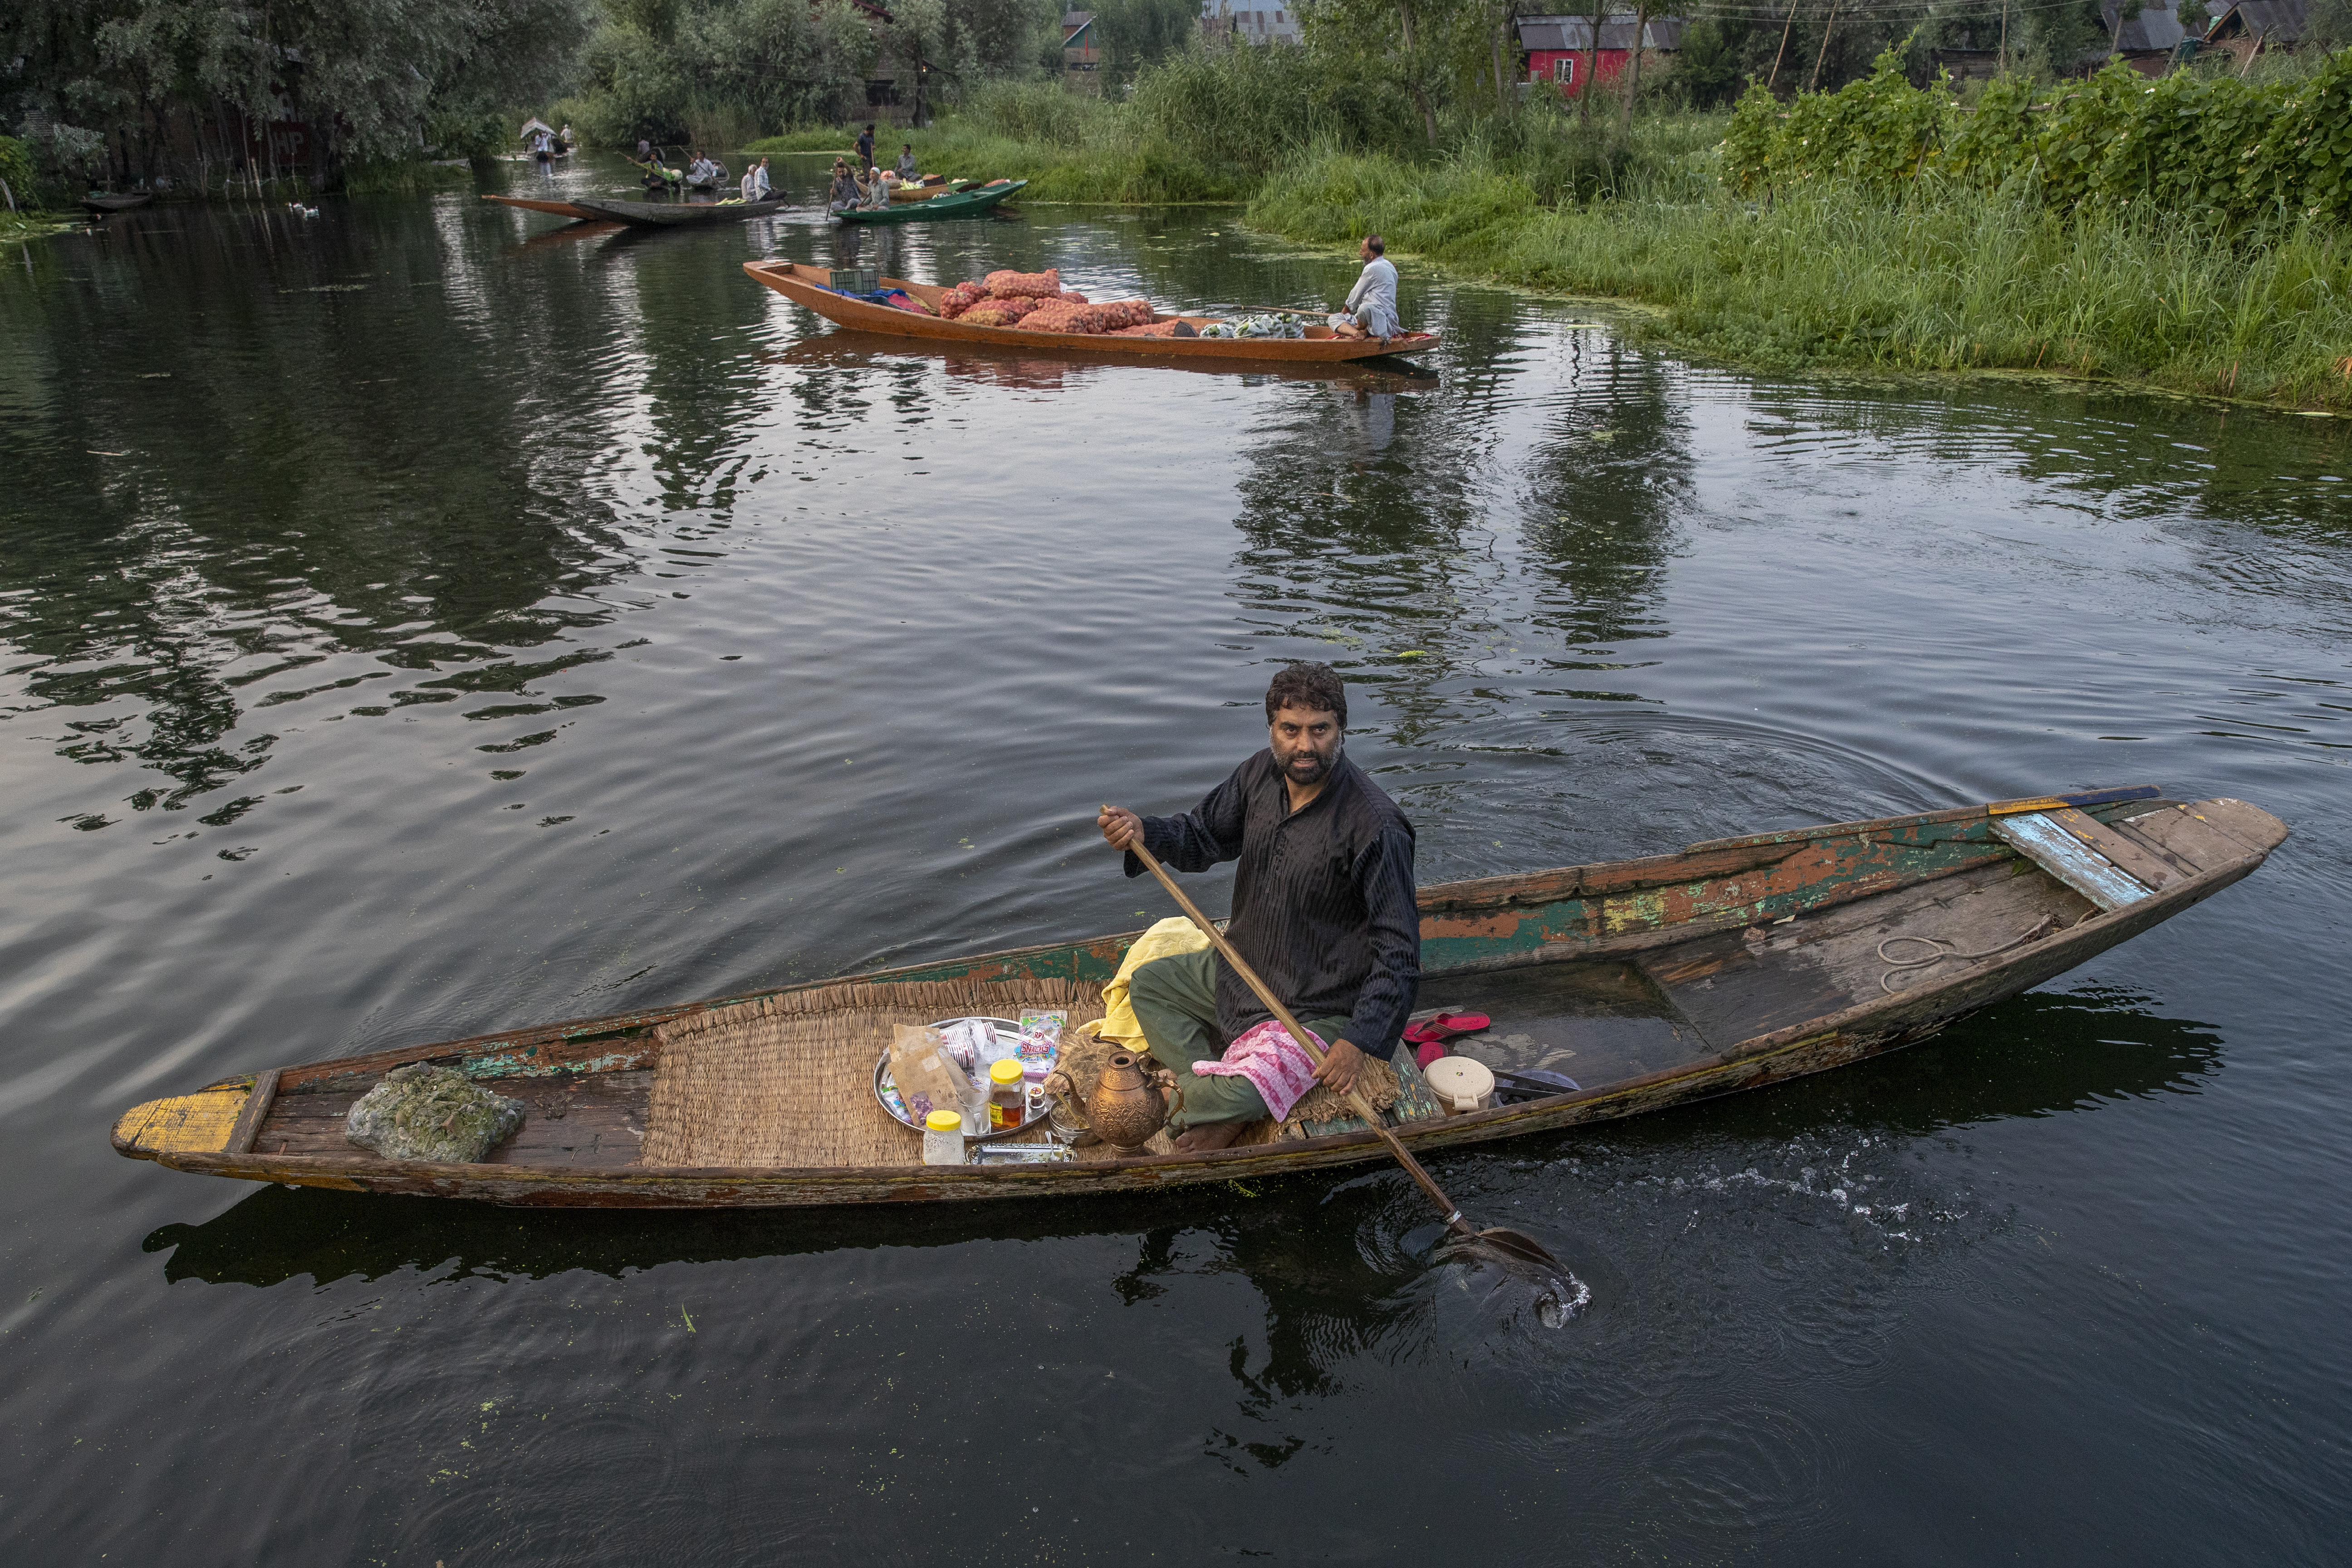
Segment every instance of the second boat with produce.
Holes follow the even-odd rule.
[[[1286,312],[1225,317],[1160,312],[1141,299],[1097,305],[1060,289],[1058,273],[992,273],[983,280],[947,288],[868,274],[861,276],[780,260],[744,263],[752,279],[843,327],[911,339],[1059,348],[1118,358],[1177,357],[1329,363],[1416,352],[1436,345],[1438,334],[1415,331],[1389,337],[1345,336],[1318,318]],[[1110,312],[1120,313],[1120,324],[1110,325]]]

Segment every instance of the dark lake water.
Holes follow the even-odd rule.
[[[1353,266],[1243,234],[1235,211],[1053,208],[839,241],[813,212],[695,232],[587,233],[457,191],[268,211],[158,209],[0,256],[0,1542],[14,1563],[1042,1563],[2340,1562],[2352,1436],[2352,1100],[2341,1071],[2352,718],[2352,425],[2039,384],[1764,380],[1629,347],[1587,310],[1404,272],[1407,319],[1446,334],[1416,372],[1221,374],[1003,354],[904,353],[837,333],[745,279],[739,263],[774,253],[935,280],[1057,263],[1072,287],[1207,309],[1335,299]],[[1435,1168],[1467,1209],[1543,1237],[1594,1287],[1591,1308],[1557,1331],[1495,1321],[1454,1273],[1423,1268],[1432,1216],[1402,1176],[1380,1169],[1173,1196],[926,1211],[676,1215],[540,1213],[219,1183],[116,1158],[106,1134],[122,1108],[231,1071],[1139,924],[1165,912],[1092,838],[1095,803],[1181,809],[1255,746],[1268,667],[1301,656],[1339,663],[1355,693],[1351,749],[1416,820],[1423,881],[1663,851],[1704,837],[2112,782],[2254,800],[2297,832],[2254,878],[2049,987],[1869,1065],[1638,1121],[1444,1155]],[[610,163],[557,185],[612,189]]]

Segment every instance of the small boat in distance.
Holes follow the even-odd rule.
[[[1419,892],[1424,999],[1490,1015],[1493,1030],[1455,1048],[1528,1079],[1541,1097],[1449,1116],[1423,1098],[1395,1134],[1422,1152],[1643,1113],[1853,1063],[1930,1037],[1953,1022],[2065,973],[2251,874],[2289,833],[2270,813],[2233,798],[2176,803],[2143,787],[2040,797],[1701,842],[1675,854],[1425,886]],[[180,1170],[252,1181],[564,1207],[749,1207],[1133,1193],[1386,1160],[1381,1136],[1359,1123],[1286,1137],[1266,1122],[1224,1151],[1109,1157],[1108,1144],[1063,1152],[1033,1141],[1009,1163],[924,1165],[919,1136],[885,1109],[878,1062],[896,1025],[1064,1007],[1072,1026],[1099,1018],[1100,993],[1139,933],[1132,931],[246,1073],[125,1110],[111,1131],[117,1152]],[[524,1106],[521,1128],[477,1163],[387,1160],[346,1141],[348,1110],[391,1070],[418,1063],[449,1067]],[[1420,1080],[1408,1050],[1394,1064],[1402,1092]]]
[[[782,261],[745,262],[744,268],[753,279],[843,327],[911,339],[1061,349],[1099,357],[1207,359],[1329,363],[1419,352],[1438,342],[1436,333],[1412,332],[1389,340],[1339,338],[1326,325],[1308,326],[1303,338],[1166,337],[1030,331],[1020,326],[996,327],[901,310],[833,289],[829,269]],[[947,289],[885,277],[877,280],[884,289],[900,289],[936,310]],[[1220,322],[1221,317],[1156,314],[1154,322],[1184,321],[1196,331]]]
[[[485,194],[478,199],[496,204],[577,220],[596,218],[600,216],[575,203],[562,201]]]
[[[981,216],[1024,189],[1027,182],[1002,179],[959,191],[901,202],[894,194],[892,205],[886,208],[855,208],[833,214],[835,222],[846,225],[892,224]]]
[[[105,216],[142,206],[152,200],[152,193],[144,192],[121,195],[93,192],[79,199],[79,205],[96,215]]]
[[[647,202],[583,198],[571,205],[584,209],[585,216],[607,218],[638,226],[667,227],[721,221],[733,221],[768,216],[789,206],[789,199],[779,197],[763,202],[748,204],[738,201],[708,202]]]

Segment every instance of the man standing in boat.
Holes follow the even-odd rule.
[[[1129,1000],[1154,1058],[1178,1077],[1169,1128],[1181,1149],[1200,1152],[1228,1146],[1250,1121],[1285,1115],[1315,1079],[1340,1093],[1354,1084],[1366,1057],[1390,1058],[1414,1005],[1421,968],[1412,826],[1393,801],[1343,753],[1347,702],[1341,678],[1325,664],[1293,664],[1276,674],[1265,697],[1270,745],[1241,764],[1189,814],[1149,818],[1109,805],[1097,817],[1105,840],[1121,850],[1139,841],[1172,869],[1193,872],[1237,859],[1229,940],[1307,1030],[1327,1044],[1323,1065],[1314,1068],[1229,965],[1205,946],[1141,964],[1129,977]],[[1130,853],[1126,874],[1145,874]]]

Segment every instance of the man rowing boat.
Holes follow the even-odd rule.
[[[1390,1058],[1414,1004],[1420,971],[1412,827],[1393,801],[1343,753],[1347,705],[1342,679],[1326,664],[1293,664],[1276,674],[1265,697],[1270,745],[1243,763],[1191,813],[1150,819],[1108,805],[1097,819],[1107,842],[1120,849],[1139,842],[1172,868],[1192,872],[1237,859],[1229,941],[1326,1050],[1323,1065],[1315,1068],[1230,966],[1206,947],[1145,963],[1130,974],[1129,998],[1154,1059],[1178,1075],[1169,1129],[1180,1149],[1199,1152],[1228,1146],[1252,1120],[1284,1116],[1315,1079],[1341,1093],[1354,1084],[1365,1057]],[[1145,871],[1130,853],[1124,863],[1130,878]]]

